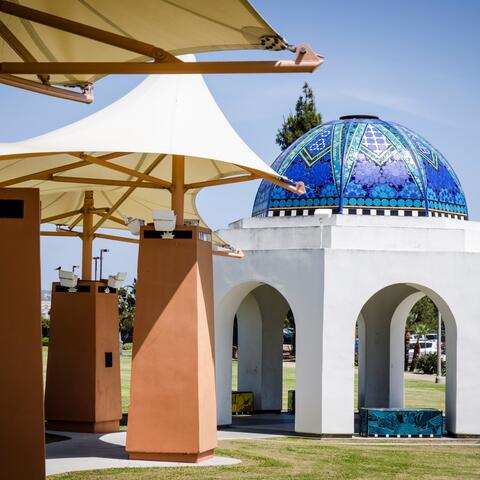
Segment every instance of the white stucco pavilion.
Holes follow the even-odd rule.
[[[218,232],[221,237],[245,253],[242,260],[214,258],[217,398],[219,425],[231,424],[231,374],[233,321],[237,314],[239,330],[239,389],[254,390],[256,410],[281,410],[282,368],[282,327],[287,309],[292,308],[296,325],[296,404],[295,431],[323,435],[351,435],[354,431],[354,359],[355,325],[359,320],[359,406],[382,407],[403,407],[404,333],[406,318],[412,306],[426,293],[441,311],[446,330],[447,371],[446,380],[446,424],[448,432],[457,436],[480,435],[480,416],[477,409],[480,396],[480,297],[478,293],[480,274],[480,223],[447,218],[328,214],[317,210],[315,215],[285,217],[245,218]]]

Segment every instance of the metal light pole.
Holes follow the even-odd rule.
[[[97,266],[98,260],[101,258],[99,257],[93,257],[94,263],[95,261],[94,272],[94,278],[96,282],[97,279]]]
[[[441,383],[442,372],[441,369],[441,324],[442,324],[440,311],[438,311],[437,326],[437,370],[436,374],[435,383]]]
[[[100,280],[102,280],[103,276],[103,254],[109,252],[109,250],[107,249],[101,249],[100,252]]]

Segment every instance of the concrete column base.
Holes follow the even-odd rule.
[[[197,463],[213,458],[214,454],[214,449],[199,453],[187,453],[183,454],[179,453],[160,453],[138,452],[129,452],[129,460],[161,461],[168,462],[174,462]]]

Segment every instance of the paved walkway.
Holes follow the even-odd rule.
[[[183,463],[140,461],[130,461],[125,451],[126,431],[107,434],[93,434],[62,432],[51,432],[52,434],[63,435],[71,439],[48,444],[46,450],[47,456],[46,467],[48,475],[79,471],[113,468],[190,467],[194,468],[238,464],[241,460],[225,457],[215,457],[199,464]],[[283,436],[303,436],[294,431],[294,415],[283,413],[267,413],[249,416],[234,416],[232,425],[218,429],[218,440],[253,440],[268,439]],[[480,445],[480,439],[465,440],[445,437],[432,439],[395,439],[369,438],[354,436],[348,439],[323,439],[325,443],[332,444],[339,443],[353,445],[383,445],[390,443],[414,447],[420,445],[450,445],[460,443],[467,446]],[[355,415],[355,423],[358,424],[358,415]]]
[[[47,444],[46,451],[46,467],[47,475],[98,469],[117,468],[183,467],[204,467],[239,464],[240,460],[232,458],[216,456],[209,460],[197,464],[177,462],[165,462],[137,461],[129,460],[124,448],[126,441],[126,432],[119,432],[108,434],[94,434],[63,432],[49,432],[53,434],[69,437],[69,440],[55,442]],[[261,433],[252,433],[233,431],[218,431],[218,440],[259,439],[271,438],[277,435]]]

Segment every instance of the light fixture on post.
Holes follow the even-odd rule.
[[[69,293],[70,292],[76,292],[76,289],[78,281],[78,276],[74,274],[74,272],[62,270],[59,270],[59,274],[60,286],[68,288]]]
[[[177,218],[175,212],[171,210],[155,210],[152,212],[153,218],[154,227],[156,231],[165,232],[161,235],[163,239],[173,239],[174,237],[173,232],[175,228]]]
[[[73,274],[75,271],[75,269],[80,268],[80,266],[76,265],[74,265],[73,264],[72,269]]]
[[[135,235],[139,235],[141,227],[145,225],[145,221],[141,219],[125,216],[124,215],[124,220],[127,227],[131,234]]]
[[[155,210],[152,212],[154,225],[156,231],[173,231],[175,228],[176,217],[175,213],[171,210]]]
[[[94,265],[94,280],[97,281],[97,268],[98,262],[100,259],[100,257],[96,256],[98,257],[93,257]]]
[[[108,278],[108,285],[105,293],[109,293],[111,288],[112,289],[117,289],[121,287],[126,278],[127,274],[126,272],[119,272],[115,275],[110,275]]]
[[[109,251],[109,249],[101,249],[100,252],[100,279],[98,280],[102,280],[103,272],[103,257],[104,253],[108,253]]]

